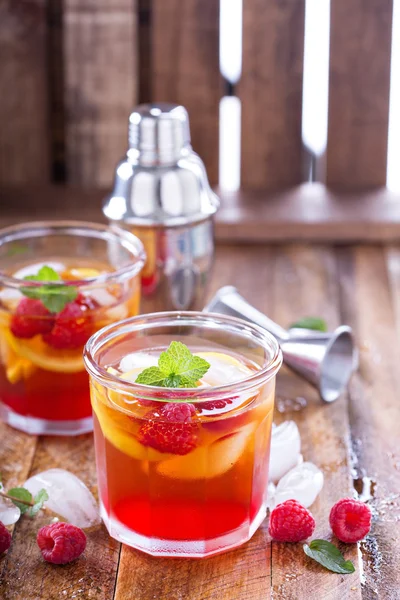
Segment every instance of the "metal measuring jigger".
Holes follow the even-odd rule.
[[[340,326],[334,332],[326,333],[308,330],[294,329],[287,331],[274,322],[246,301],[233,286],[227,286],[220,289],[203,310],[207,312],[214,312],[239,317],[263,327],[275,336],[279,342],[282,350],[285,364],[317,388],[322,399],[326,402],[332,402],[338,398],[347,385],[351,376],[358,366],[358,355],[351,328],[347,326]]]
[[[204,165],[191,146],[188,114],[183,106],[161,103],[139,105],[129,117],[129,147],[126,157],[117,165],[113,193],[105,199],[103,211],[108,220],[128,229],[140,238],[147,253],[147,261],[142,272],[142,312],[199,309],[204,305],[206,290],[214,255],[213,216],[219,206],[219,200],[210,187]]]

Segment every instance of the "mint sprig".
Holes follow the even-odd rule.
[[[350,560],[346,560],[338,548],[328,541],[320,539],[315,539],[308,545],[304,543],[303,548],[305,554],[329,570],[339,574],[350,574],[354,572],[355,568],[353,564]]]
[[[61,277],[55,270],[45,264],[38,272],[37,275],[27,276],[23,280],[39,282],[45,282],[45,285],[39,286],[30,286],[22,287],[21,291],[24,296],[34,299],[39,299],[51,313],[57,313],[63,310],[66,304],[76,299],[78,295],[78,289],[71,285],[60,285],[62,281]],[[51,281],[60,282],[56,285],[51,285]]]
[[[161,353],[158,362],[158,366],[149,367],[140,373],[136,379],[136,383],[168,388],[193,388],[209,369],[210,365],[206,360],[200,357],[193,355],[187,346],[180,342],[172,341],[167,350]]]
[[[42,489],[33,497],[31,493],[26,488],[20,487],[16,487],[9,490],[7,493],[1,490],[0,491],[1,496],[10,500],[20,509],[21,514],[26,514],[31,517],[34,517],[42,509],[44,504],[49,498],[47,491]]]
[[[324,319],[317,317],[312,317],[308,316],[301,319],[295,322],[290,325],[290,329],[298,328],[318,331],[325,332],[328,330],[326,321]]]

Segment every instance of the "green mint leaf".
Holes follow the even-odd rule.
[[[51,281],[61,281],[60,275],[52,268],[46,265],[45,265],[39,269],[37,275],[27,276],[24,278],[25,280],[36,281],[50,282]]]
[[[140,384],[147,385],[157,386],[162,387],[165,379],[165,374],[157,367],[150,367],[141,372],[136,379],[135,382]]]
[[[158,362],[158,367],[151,367],[141,372],[135,382],[147,385],[153,385],[161,387],[176,388],[191,388],[196,386],[196,384],[210,368],[210,364],[203,358],[193,355],[187,346],[180,342],[172,341],[167,350],[161,353]]]
[[[50,284],[37,287],[25,287],[21,288],[22,294],[30,298],[39,299],[48,310],[52,313],[57,313],[63,310],[68,303],[76,299],[78,292],[77,288],[71,285],[52,285]],[[39,270],[37,275],[24,277],[28,281],[41,281],[45,282],[56,281],[60,282],[62,281],[58,273],[50,267],[45,265]]]
[[[316,317],[305,317],[301,319],[290,325],[290,329],[297,328],[307,329],[324,332],[328,330],[326,321],[324,319]]]
[[[41,510],[44,504],[49,498],[47,491],[45,489],[41,489],[35,496],[33,500],[34,504],[32,507],[28,508],[27,512],[28,516],[33,517]]]
[[[336,546],[329,542],[321,539],[317,539],[312,541],[309,545],[304,544],[303,547],[305,554],[329,570],[339,574],[349,574],[354,572],[355,568],[353,564],[350,560],[345,560],[345,559],[340,551]]]
[[[27,503],[31,503],[33,499],[31,493],[26,489],[22,487],[16,487],[8,490],[7,495],[12,497],[11,499],[14,504],[19,508],[22,514],[28,511],[30,507]],[[19,502],[13,498],[19,499],[24,502]]]
[[[161,353],[158,362],[160,370],[167,375],[174,374],[180,374],[182,368],[185,368],[187,363],[192,359],[192,354],[187,346],[180,342],[172,341],[167,350]]]

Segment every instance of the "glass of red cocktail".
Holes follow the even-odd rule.
[[[131,546],[153,555],[202,557],[225,551],[248,541],[265,517],[270,441],[274,400],[275,378],[282,361],[278,343],[270,334],[241,320],[220,315],[190,312],[178,313],[170,312],[141,316],[105,327],[91,338],[85,347],[85,364],[90,375],[93,410],[97,467],[102,516],[111,536]]]
[[[140,295],[140,271],[144,262],[144,253],[140,241],[133,235],[117,228],[87,223],[62,221],[23,224],[0,231],[0,419],[17,428],[32,434],[74,435],[92,430],[93,426],[87,373],[84,368],[82,353],[84,344],[95,331],[114,321],[138,314]]]

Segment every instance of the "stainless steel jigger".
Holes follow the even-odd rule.
[[[285,330],[262,313],[245,300],[232,285],[221,288],[203,310],[207,312],[214,312],[238,317],[254,323],[264,328],[274,335],[280,343],[285,364],[317,388],[323,401],[332,402],[338,398],[347,385],[351,376],[358,366],[358,355],[351,328],[347,326],[340,326],[332,333],[324,333],[310,330],[298,329]]]

